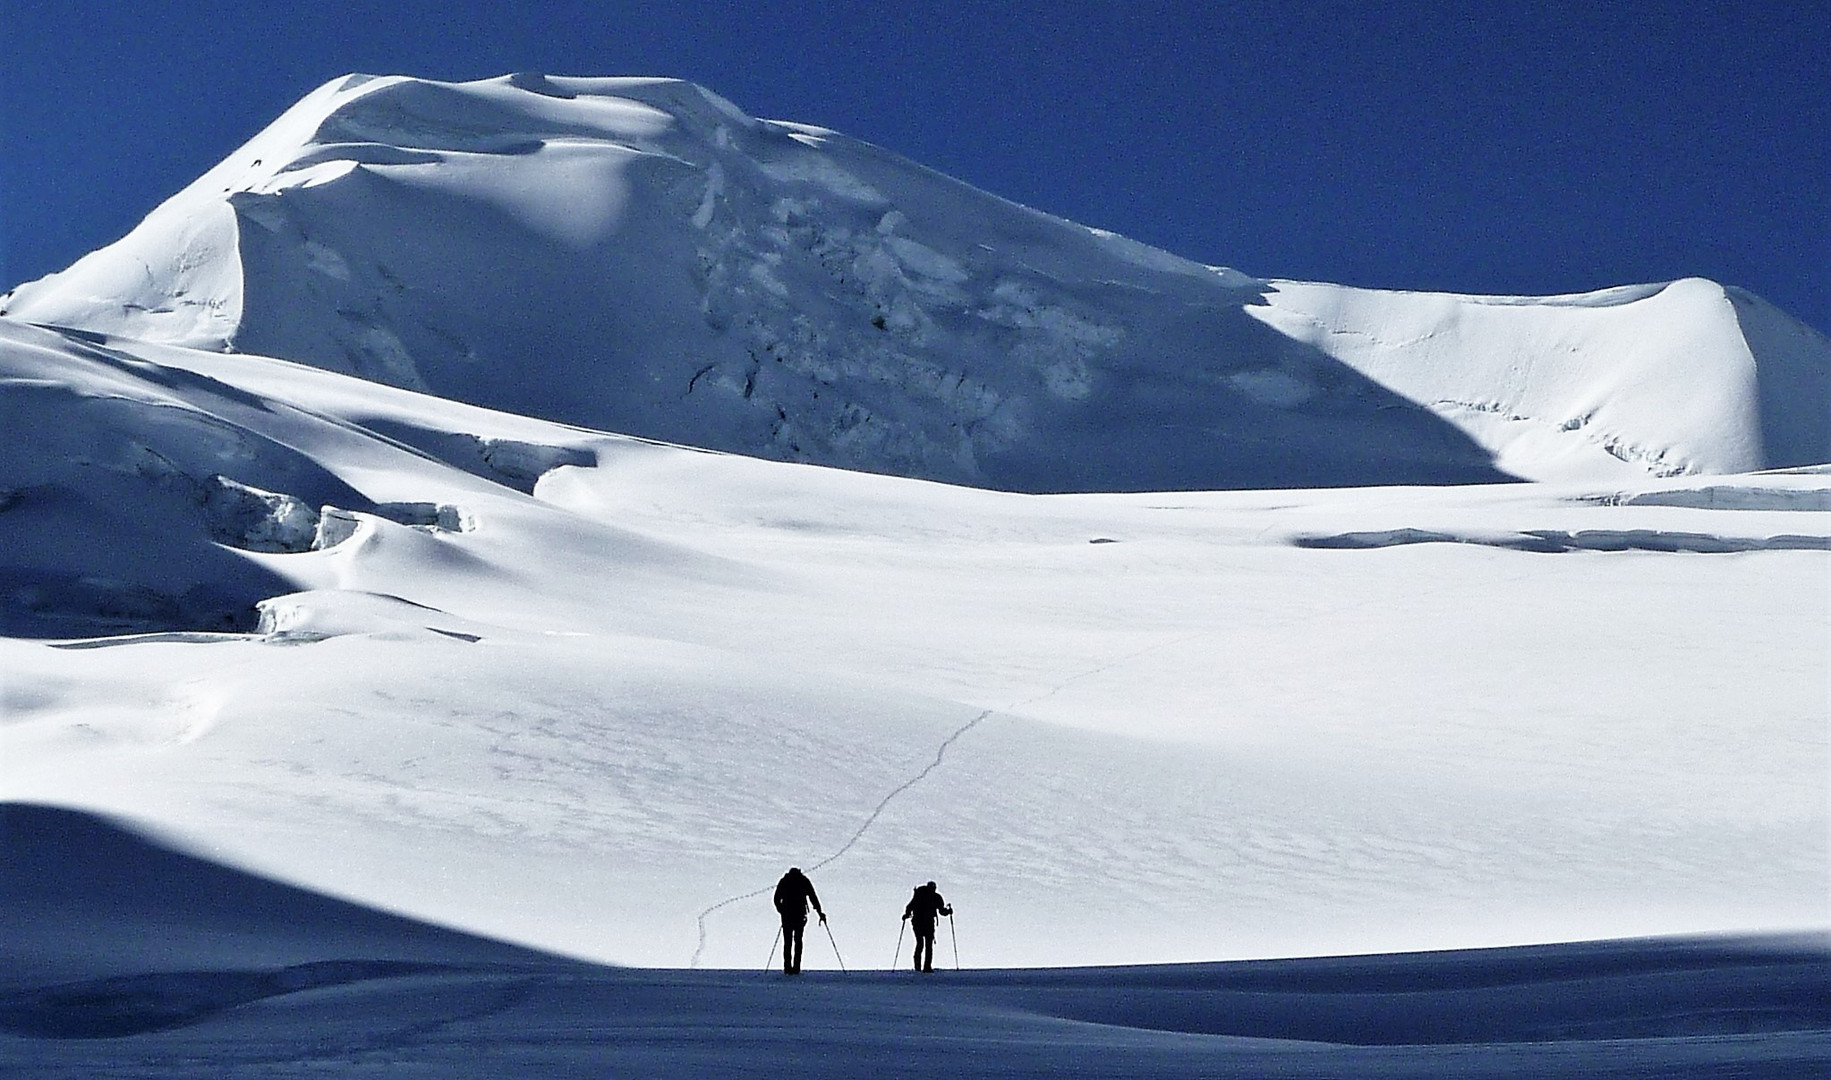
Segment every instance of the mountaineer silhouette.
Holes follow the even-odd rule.
[[[914,956],[915,971],[932,973],[932,964],[937,915],[952,915],[953,911],[940,894],[934,881],[916,887],[902,917],[911,923],[915,939]]]
[[[812,883],[798,867],[791,867],[777,883],[773,901],[782,922],[784,973],[795,974],[800,972],[803,947],[803,935],[807,921],[807,909],[810,903],[823,924],[826,918]]]

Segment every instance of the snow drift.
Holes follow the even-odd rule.
[[[1539,299],[1391,293],[1247,277],[1018,207],[832,131],[751,118],[713,93],[675,80],[515,77],[461,84],[353,75],[322,87],[108,248],[13,294],[4,310],[19,319],[192,347],[273,355],[524,415],[752,455],[1021,491],[1217,489],[1720,473],[1831,461],[1831,343],[1750,296],[1700,280]]]

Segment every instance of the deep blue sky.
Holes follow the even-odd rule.
[[[1205,261],[1260,274],[1384,287],[1545,294],[1697,274],[1750,288],[1824,331],[1831,330],[1831,7],[1822,0],[1569,5],[1448,3],[1050,2],[735,3],[409,0],[371,4],[0,0],[0,288],[44,274],[115,238],[316,85],[351,70],[462,79],[533,69],[559,74],[663,74],[695,79],[758,115],[820,124],[881,145],[1006,197]]]

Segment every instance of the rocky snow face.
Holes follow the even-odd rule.
[[[1831,459],[1824,411],[1795,404],[1831,399],[1831,343],[1755,300],[1699,280],[1543,300],[1393,293],[1248,278],[1020,207],[828,130],[753,119],[715,95],[682,81],[518,76],[465,84],[353,76],[323,86],[115,244],[12,295],[6,313],[20,319],[194,347],[268,354],[525,415],[745,454],[1022,491],[1194,489],[1449,482],[1734,471]]]

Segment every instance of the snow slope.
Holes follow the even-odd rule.
[[[750,966],[773,929],[762,891],[792,862],[811,869],[842,931],[863,948],[889,948],[908,884],[935,877],[960,907],[979,964],[1149,962],[1824,926],[1828,477],[1812,470],[1680,482],[1032,497],[711,453],[496,413],[278,360],[59,334],[6,322],[4,397],[17,424],[46,438],[12,446],[4,464],[7,613],[4,796],[124,814],[225,861],[365,904],[570,955],[640,964]]]
[[[200,348],[270,354],[515,413],[766,457],[1020,491],[1187,490],[1721,473],[1831,461],[1831,342],[1752,298],[1703,280],[1615,289],[1579,297],[1493,298],[1394,293],[1250,278],[1021,208],[834,132],[751,118],[713,93],[675,80],[514,77],[460,84],[351,75],[317,90],[115,244],[11,295],[4,310],[18,319]]]

